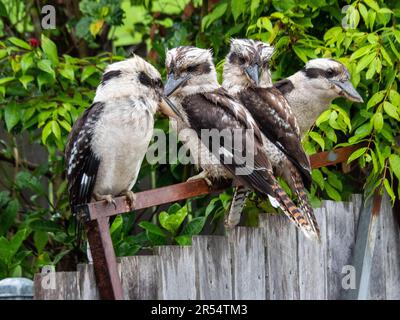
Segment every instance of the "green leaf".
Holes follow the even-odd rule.
[[[387,101],[384,101],[383,106],[385,112],[391,117],[399,121],[400,121],[400,119],[399,115],[397,111],[397,108]]]
[[[325,142],[321,135],[318,133],[315,132],[311,132],[310,131],[309,136],[320,145],[322,150],[326,149],[325,148]]]
[[[359,149],[358,149],[352,153],[348,159],[347,163],[349,163],[355,160],[364,154],[368,149],[367,147],[363,147]]]
[[[217,4],[211,13],[203,17],[201,25],[201,31],[204,32],[204,30],[208,28],[208,26],[221,17],[226,12],[228,5],[228,3],[224,2],[220,2],[222,3]]]
[[[164,237],[166,236],[165,232],[159,227],[156,225],[147,221],[141,221],[139,224],[139,226],[149,232],[159,236]]]
[[[198,217],[193,219],[184,227],[184,228],[181,233],[181,235],[187,235],[191,236],[199,234],[202,230],[206,221],[206,217]]]
[[[330,185],[331,184],[326,183],[325,186],[325,190],[330,198],[336,201],[340,201],[342,200],[341,196],[337,190]]]
[[[33,237],[35,246],[39,254],[42,252],[46,245],[48,241],[48,233],[44,231],[36,231]]]
[[[316,121],[316,125],[319,127],[321,123],[326,121],[329,120],[330,114],[331,114],[331,110],[327,109],[329,110],[326,110],[318,117]]]
[[[378,132],[380,132],[382,130],[384,122],[383,120],[383,116],[381,112],[376,112],[371,120],[373,123],[374,129]]]
[[[389,55],[383,46],[380,47],[380,48],[383,58],[387,61],[390,66],[394,66],[393,65],[392,61]]]
[[[0,16],[4,17],[8,17],[8,15],[5,5],[4,6],[3,2],[0,2]]]
[[[395,194],[392,188],[388,179],[386,177],[384,180],[384,186],[388,194],[391,198],[392,202],[394,202],[396,198]]]
[[[236,21],[238,17],[246,11],[246,6],[247,4],[245,0],[232,0],[231,3],[232,14],[234,18],[235,22]]]
[[[54,66],[58,65],[59,61],[58,57],[57,48],[56,44],[42,33],[41,38],[41,45],[44,52],[49,59],[50,59]]]
[[[350,61],[353,61],[363,56],[371,51],[375,46],[376,45],[369,45],[362,47],[353,53],[350,58]]]
[[[60,74],[67,79],[68,79],[72,81],[75,79],[74,72],[73,68],[71,66],[67,65],[64,67],[65,68],[60,70]]]
[[[0,217],[0,235],[3,235],[7,233],[9,228],[13,225],[18,212],[20,207],[19,203],[17,199],[12,199],[12,200],[8,202],[7,206],[4,208],[2,208],[2,211]]]
[[[17,104],[15,102],[11,102],[5,107],[4,112],[4,117],[6,125],[7,130],[10,132],[13,127],[19,122],[20,118],[20,111],[18,108]]]
[[[45,72],[52,75],[54,79],[55,77],[55,73],[51,65],[51,61],[49,60],[40,60],[37,65],[39,69],[40,69]]]
[[[12,77],[6,77],[4,78],[0,78],[0,85],[2,85],[12,81],[16,78]]]
[[[30,50],[32,49],[30,45],[26,42],[20,39],[13,37],[8,38],[8,40],[16,46],[25,49]]]
[[[313,181],[317,183],[320,188],[320,189],[324,190],[325,181],[321,171],[318,169],[313,169],[312,172],[312,177]]]
[[[96,67],[92,66],[88,66],[84,68],[81,75],[81,81],[83,82],[93,74],[98,71],[97,70]]]
[[[188,213],[187,207],[186,205],[172,213],[168,213],[164,211],[159,214],[159,220],[162,227],[169,231],[173,234],[176,234],[177,231],[183,222],[186,217]]]
[[[376,56],[376,52],[374,52],[372,53],[367,55],[362,58],[358,63],[356,69],[356,73],[358,73],[360,72],[368,66],[373,61]]]
[[[26,90],[27,88],[28,83],[32,82],[34,79],[34,77],[30,75],[24,75],[20,77],[19,80],[23,85]]]
[[[397,91],[393,90],[390,90],[389,97],[389,98],[391,102],[394,106],[399,107],[400,105],[400,95]]]
[[[395,154],[391,154],[389,157],[389,163],[392,170],[396,177],[400,180],[400,156]]]
[[[380,9],[380,8],[376,1],[372,0],[364,0],[364,4],[365,3],[371,8],[376,11],[379,11]]]
[[[56,138],[56,139],[60,140],[61,138],[61,130],[59,124],[58,125],[57,121],[53,120],[52,122],[51,120],[52,132]]]
[[[15,180],[16,186],[21,190],[25,189],[29,189],[33,191],[37,194],[44,194],[42,184],[38,177],[26,171],[21,171],[16,175]]]
[[[51,134],[52,130],[52,123],[50,120],[45,126],[42,131],[42,142],[45,146],[46,142],[46,141],[49,135]]]
[[[369,100],[367,104],[367,110],[382,101],[385,95],[385,91],[380,91],[376,93],[375,93]]]
[[[192,237],[188,235],[181,235],[174,238],[174,239],[179,245],[184,246],[191,245],[192,243]]]
[[[52,221],[46,220],[35,220],[31,222],[30,221],[29,226],[30,228],[35,231],[51,232],[55,233],[54,232],[62,231],[62,227],[56,223]]]
[[[253,18],[260,4],[260,0],[251,0],[250,9],[251,14],[251,18]]]

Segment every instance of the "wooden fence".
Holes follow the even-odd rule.
[[[360,215],[363,207],[360,195],[354,195],[351,202],[324,201],[322,207],[314,210],[321,229],[321,244],[307,240],[283,215],[260,214],[260,226],[256,228],[238,227],[226,236],[195,236],[191,246],[165,246],[154,248],[154,255],[125,257],[120,259],[118,266],[125,298],[130,299],[211,299],[345,299],[358,297],[349,286],[361,283],[359,272],[365,274],[354,252]],[[376,238],[371,263],[368,274],[366,299],[400,299],[400,242],[398,225],[394,220],[392,209],[388,198],[384,196],[377,221]],[[53,274],[55,287],[45,290],[42,284],[49,276],[35,275],[35,299],[98,299],[99,296],[92,265],[78,265],[78,272],[59,272]],[[353,282],[355,276],[358,280]]]

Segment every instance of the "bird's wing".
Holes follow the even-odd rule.
[[[248,109],[267,138],[277,146],[295,165],[301,172],[305,186],[309,187],[311,183],[311,168],[309,159],[304,150],[301,143],[300,134],[296,119],[287,101],[280,91],[272,87],[270,88],[249,88],[240,92],[240,98],[245,107]]]
[[[91,147],[93,132],[97,122],[104,108],[104,104],[100,102],[96,102],[91,105],[75,123],[69,136],[66,147],[65,152],[67,175],[68,186],[71,208],[73,211],[76,205],[82,204],[90,202],[95,184],[98,168],[99,168],[100,160],[94,153]]]
[[[209,149],[233,175],[244,184],[251,187],[259,193],[265,196],[270,195],[275,197],[284,213],[304,232],[307,237],[313,238],[318,237],[313,230],[309,222],[302,212],[298,209],[285,192],[280,186],[273,174],[272,168],[261,142],[255,138],[249,148],[247,137],[246,129],[258,130],[257,126],[252,124],[254,122],[249,115],[248,121],[244,121],[242,117],[236,116],[239,114],[246,114],[247,112],[243,106],[237,103],[234,108],[235,102],[220,89],[210,93],[201,93],[189,96],[184,99],[181,104],[187,115],[188,124],[197,134],[200,139],[202,138],[202,129],[217,129],[220,133],[224,130],[230,130],[231,135],[223,135],[224,143],[217,148],[213,147],[211,141],[202,141]],[[239,155],[242,151],[249,152],[248,156],[252,157],[253,163],[243,163],[243,158]],[[241,146],[245,150],[238,150]]]

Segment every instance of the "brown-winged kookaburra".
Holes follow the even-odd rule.
[[[363,100],[350,81],[350,74],[347,68],[341,62],[328,58],[319,58],[308,61],[303,69],[299,71],[287,78],[279,81],[273,85],[280,90],[288,101],[297,120],[300,130],[301,138],[306,133],[315,122],[318,117],[324,110],[328,109],[333,100],[340,97],[344,97],[354,102],[363,102]],[[263,67],[261,73],[268,72]]]
[[[96,200],[106,200],[109,204],[114,203],[113,196],[126,195],[128,203],[133,207],[135,198],[131,190],[136,181],[144,157],[153,134],[154,116],[157,109],[168,110],[163,99],[163,85],[160,74],[154,67],[138,56],[134,56],[129,59],[111,64],[106,68],[92,104],[75,123],[69,136],[65,151],[68,188],[71,208],[74,213],[77,205],[83,204]]]
[[[167,51],[166,64],[168,77],[164,92],[172,101],[180,112],[182,119],[177,123],[178,135],[182,139],[180,132],[187,128],[191,128],[193,133],[189,138],[185,134],[183,142],[187,143],[190,150],[196,157],[200,154],[212,153],[212,156],[204,156],[203,159],[210,159],[217,160],[216,163],[204,162],[200,163],[205,176],[215,179],[222,177],[234,177],[247,187],[251,188],[263,196],[272,196],[287,216],[308,236],[314,236],[315,232],[313,226],[303,214],[295,205],[281,187],[273,174],[270,158],[264,145],[264,140],[269,140],[260,131],[253,118],[243,105],[218,84],[216,72],[210,51],[193,47],[179,47]],[[224,143],[215,147],[206,140],[202,139],[204,131],[208,130],[229,133],[222,136]],[[243,153],[251,153],[252,162],[243,162]],[[250,145],[247,141],[253,141]]]
[[[281,177],[286,181],[293,192],[298,198],[299,206],[310,226],[310,238],[319,238],[319,228],[307,195],[305,186],[311,185],[311,169],[309,159],[301,144],[300,134],[296,119],[287,101],[280,91],[273,87],[268,65],[274,49],[270,46],[258,41],[246,39],[232,39],[230,51],[227,55],[223,73],[223,87],[238,99],[252,115],[260,128],[265,138],[264,148],[270,159],[275,175]],[[226,221],[226,227],[233,227],[238,222],[246,194],[246,190],[242,187],[238,187],[235,193],[230,212]],[[259,86],[262,78],[263,85]]]

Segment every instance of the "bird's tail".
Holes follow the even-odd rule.
[[[320,238],[320,230],[312,207],[305,189],[301,175],[295,167],[290,168],[293,188],[297,196],[300,209],[303,213],[307,219],[309,224],[316,235]]]
[[[272,188],[277,200],[286,216],[301,230],[307,238],[314,239],[319,239],[319,233],[315,229],[312,223],[310,223],[309,219],[306,214],[305,214],[298,208],[296,206],[286,193],[280,186],[277,180],[274,178],[275,182],[272,186]]]
[[[249,193],[249,189],[247,187],[243,186],[239,186],[235,188],[235,191],[233,196],[231,205],[230,210],[224,221],[225,227],[230,230],[234,228],[240,221],[241,214],[247,197]]]

